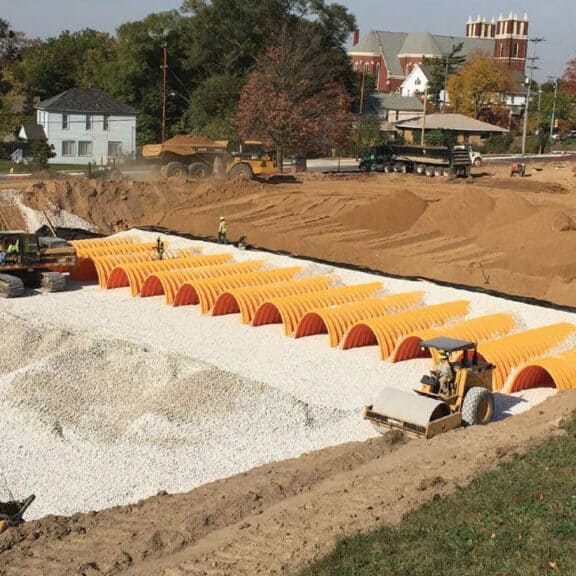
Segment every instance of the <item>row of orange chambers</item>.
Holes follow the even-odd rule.
[[[255,326],[282,323],[286,334],[298,338],[327,333],[331,346],[346,349],[377,345],[382,359],[396,362],[427,355],[419,346],[421,341],[441,335],[479,342],[478,350],[481,357],[495,364],[494,389],[510,392],[537,387],[554,387],[561,389],[576,387],[576,349],[547,356],[554,348],[563,346],[576,332],[576,327],[568,323],[560,323],[522,331],[513,315],[501,313],[464,320],[469,313],[469,302],[463,300],[428,306],[423,305],[424,292],[382,295],[383,284],[379,282],[349,286],[334,287],[330,276],[300,278],[301,266],[267,269],[264,261],[233,262],[231,254],[202,255],[197,249],[166,249],[160,261],[155,242],[140,242],[134,237],[74,241],[79,262],[72,274],[73,280],[96,281],[104,288],[129,287],[133,296],[149,297],[163,294],[167,304],[174,306],[198,304],[203,312],[216,316],[239,313],[243,323]]]

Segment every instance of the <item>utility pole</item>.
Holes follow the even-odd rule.
[[[163,50],[163,63],[162,67],[163,71],[163,81],[162,104],[162,126],[161,141],[163,144],[165,140],[166,122],[166,98],[167,76],[167,44],[165,40],[161,45]]]
[[[534,70],[538,68],[534,64],[539,58],[535,57],[537,44],[543,41],[543,38],[533,38],[529,40],[533,44],[532,57],[526,59],[530,61],[529,67],[530,72],[526,97],[524,116],[522,140],[522,150],[521,154],[524,158],[526,150],[526,145],[528,122],[529,109],[532,83],[533,82]]]
[[[555,121],[556,109],[557,99],[558,81],[558,77],[547,77],[554,80],[554,89],[553,106],[551,115],[550,128],[550,142],[553,142],[553,133]]]
[[[540,133],[541,108],[542,90],[542,89],[540,82],[538,85],[539,86],[538,93],[538,102],[537,121],[537,125],[536,134],[539,135]]]
[[[444,77],[443,97],[442,100],[442,113],[445,113],[446,105],[446,99],[447,87],[448,75],[450,56],[446,56],[446,61]]]
[[[421,146],[424,146],[425,142],[426,117],[427,110],[428,92],[428,88],[426,87],[424,95],[423,112],[422,122],[421,141]]]
[[[362,123],[363,109],[365,88],[366,70],[366,65],[364,65],[363,70],[361,86],[361,91],[359,108],[358,123],[357,130],[356,153],[356,161],[358,161],[360,152],[361,136]]]

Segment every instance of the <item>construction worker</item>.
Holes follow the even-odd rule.
[[[9,245],[7,250],[7,254],[18,254],[19,252],[19,240],[18,237],[14,243]]]
[[[451,384],[454,378],[454,374],[451,366],[450,366],[448,353],[444,351],[439,351],[438,356],[438,361],[436,366],[433,371],[433,372],[438,378],[441,388],[443,388],[447,385]]]
[[[227,235],[227,226],[225,218],[222,215],[219,220],[218,237],[218,243],[227,244],[228,244]]]

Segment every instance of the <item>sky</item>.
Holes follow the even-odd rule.
[[[573,29],[576,24],[576,0],[413,0],[399,3],[388,0],[338,0],[356,16],[361,35],[371,29],[405,32],[427,31],[435,34],[464,36],[466,20],[471,16],[475,19],[478,15],[488,19],[512,12],[522,16],[527,12],[530,22],[529,37],[542,37],[546,41],[538,44],[536,54],[539,58],[535,78],[544,82],[548,76],[561,76],[567,61],[576,56],[576,36]],[[33,37],[45,37],[56,36],[65,29],[72,31],[89,28],[113,33],[118,26],[125,22],[142,19],[149,13],[179,8],[182,0],[0,0],[0,18],[8,20],[14,29],[20,30]]]

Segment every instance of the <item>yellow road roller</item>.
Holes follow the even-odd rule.
[[[390,388],[383,389],[374,403],[365,408],[364,417],[377,426],[386,429],[398,429],[410,434],[428,438],[463,425],[472,425],[485,424],[491,421],[494,411],[494,402],[492,380],[494,365],[479,358],[476,343],[444,337],[438,337],[420,343],[421,348],[431,350],[433,358],[440,360],[435,368],[421,378],[421,387],[411,392]]]

